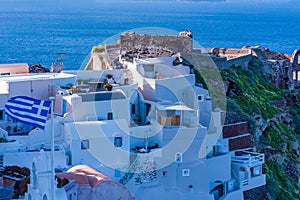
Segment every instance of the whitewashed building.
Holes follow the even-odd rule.
[[[42,199],[47,199],[49,191],[45,191],[41,188],[49,188],[47,184],[50,177],[45,175],[47,170],[47,153],[50,147],[50,119],[45,130],[27,126],[11,120],[5,114],[4,105],[9,98],[18,95],[30,96],[41,99],[47,99],[51,96],[55,96],[55,168],[64,171],[76,165],[88,165],[114,180],[126,186],[136,200],[143,199],[201,199],[205,200],[222,199],[243,199],[243,192],[265,185],[265,176],[262,172],[262,166],[264,162],[264,155],[242,150],[237,154],[229,149],[229,140],[222,137],[221,110],[212,110],[211,98],[208,92],[196,83],[194,74],[190,74],[188,66],[173,66],[174,57],[157,59],[136,59],[131,63],[125,63],[129,67],[125,70],[65,72],[58,74],[28,74],[22,75],[0,76],[0,137],[5,138],[6,142],[0,144],[0,155],[4,165],[17,165],[31,168],[32,179],[26,199],[33,199],[33,194]],[[112,92],[104,90],[105,77],[108,73],[116,77]],[[60,199],[70,199],[66,193],[67,187],[63,193],[63,188],[56,191]],[[36,162],[43,155],[44,162]]]

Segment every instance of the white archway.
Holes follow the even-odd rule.
[[[46,193],[45,195],[44,193],[43,198],[42,200],[48,200]]]

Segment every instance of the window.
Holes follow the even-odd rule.
[[[68,200],[72,200],[72,194],[71,194],[69,195],[68,196]]]
[[[10,73],[8,72],[6,73],[1,73],[0,75],[10,75]]]
[[[190,176],[190,169],[182,169],[182,175],[183,177],[187,177]]]
[[[151,109],[151,104],[146,103],[145,106],[146,104],[146,115],[148,115]]]
[[[245,172],[246,171],[244,167],[240,167],[239,169],[241,172]]]
[[[113,113],[111,112],[107,114],[107,118],[108,120],[112,120],[113,118]]]
[[[254,167],[250,169],[251,173],[251,175],[252,177],[257,176],[258,176],[262,173],[260,173],[261,169],[260,171],[260,166],[256,166],[258,167]]]
[[[134,114],[136,113],[136,108],[135,104],[132,104],[131,109],[131,113]]]
[[[182,153],[176,153],[175,156],[175,163],[182,163],[182,159],[183,161],[182,157]]]
[[[32,175],[32,181],[33,189],[37,189],[37,177],[36,166],[34,162],[32,164],[32,173],[31,171]]]
[[[122,137],[115,137],[114,140],[114,146],[117,147],[121,147],[122,145]]]
[[[5,110],[0,110],[0,122],[3,121],[5,121]]]
[[[203,101],[204,98],[202,94],[200,95],[198,95],[198,101]]]
[[[115,169],[115,177],[121,177],[121,171],[117,169]]]
[[[294,77],[291,79],[296,80],[296,71],[293,71],[292,76]]]
[[[89,149],[89,140],[83,140],[81,143],[81,148],[82,150]]]

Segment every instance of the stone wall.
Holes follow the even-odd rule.
[[[295,50],[292,55],[290,61],[292,66],[291,67],[291,72],[292,70],[291,74],[292,72],[291,78],[293,81],[295,86],[300,86],[300,50]]]
[[[253,57],[251,51],[251,49],[247,48],[238,49],[226,48],[212,48],[210,52],[211,52],[212,58],[218,67],[219,69],[223,70],[229,68],[234,65],[236,66],[240,66],[244,68],[247,68],[249,64],[249,63]]]
[[[244,196],[244,200],[263,200],[267,199],[266,196],[267,198],[266,191],[266,186],[259,186],[261,187],[254,188],[243,192]]]
[[[290,62],[294,64],[295,65],[299,65],[300,64],[299,60],[300,62],[299,58],[300,54],[300,50],[295,50],[292,55]]]
[[[240,49],[222,48],[213,48],[210,50],[212,57],[218,68],[222,70],[227,69],[234,65],[236,66],[240,66],[247,69],[250,61],[255,57],[258,58],[261,63],[261,69],[266,78],[270,80],[275,87],[282,87],[292,89],[296,86],[300,86],[300,50],[295,50],[292,55],[284,54],[277,52],[272,52],[265,48],[261,47],[244,47]]]
[[[229,139],[229,151],[233,151],[245,149],[247,148],[251,148],[253,146],[252,137],[251,135],[248,135],[244,136],[232,139]]]
[[[226,125],[223,126],[223,138],[228,138],[238,136],[249,133],[248,124],[247,122],[243,122],[241,123]]]
[[[228,68],[234,65],[236,66],[240,66],[244,68],[247,68],[249,64],[249,63],[252,59],[252,55],[250,54],[246,55],[242,55],[238,57],[231,59],[227,60],[223,66],[223,70],[224,69]]]
[[[154,48],[157,49],[167,49],[177,53],[181,52],[184,53],[191,55],[193,50],[193,41],[190,37],[184,36],[162,35],[135,34],[134,32],[127,32],[120,35],[120,41],[121,53],[124,51],[128,52],[131,51],[138,49]]]
[[[229,54],[239,56],[237,55],[242,55],[249,54],[249,49],[244,48],[240,49],[224,48],[213,48],[212,50],[211,48],[211,53],[215,55],[224,55]]]
[[[273,59],[270,60],[262,61],[262,71],[266,77],[270,80],[275,87],[282,87],[291,88],[289,87],[293,84],[292,81],[292,72],[291,63],[287,60],[271,60]]]
[[[225,125],[223,127],[223,137],[224,139],[228,139],[229,151],[233,151],[245,149],[250,148],[253,146],[252,137],[249,133],[249,129],[248,122],[239,122],[241,123],[237,123]]]
[[[118,43],[116,44],[106,44],[105,47],[106,49],[119,48],[120,48],[120,44]]]
[[[236,66],[240,66],[244,68],[247,68],[249,64],[253,57],[251,54],[247,54],[249,55],[242,55],[228,60],[226,57],[222,57],[212,56],[212,58],[216,64],[218,68],[222,70],[227,69],[234,65]]]

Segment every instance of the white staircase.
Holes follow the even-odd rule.
[[[1,168],[5,167],[3,165],[4,162],[3,161],[3,155],[0,155],[0,168]]]

